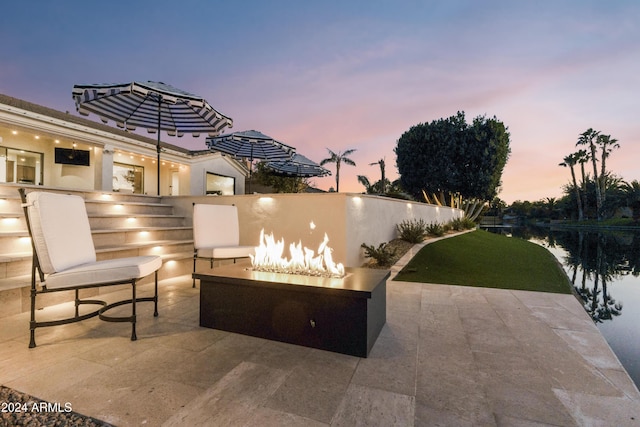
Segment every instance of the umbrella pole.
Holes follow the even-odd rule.
[[[253,154],[253,149],[254,145],[252,144],[251,143],[250,159],[249,170],[250,168],[249,187],[249,194],[253,194],[251,190],[252,182],[252,172]]]
[[[157,153],[157,195],[160,196],[160,156],[161,150],[160,139],[161,117],[161,103],[163,97],[159,96],[158,101],[158,115],[157,138],[157,147],[156,145]]]

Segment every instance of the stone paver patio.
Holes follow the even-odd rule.
[[[600,426],[640,426],[640,394],[587,314],[573,296],[530,292],[388,281],[387,322],[369,356],[365,359],[198,327],[199,289],[192,289],[190,275],[161,282],[160,318],[153,318],[151,304],[140,304],[138,342],[129,341],[129,324],[112,324],[93,319],[76,324],[38,330],[36,349],[28,349],[28,313],[0,319],[0,384],[55,402],[71,402],[73,410],[121,426],[143,425],[156,426],[238,425],[257,426]],[[51,314],[72,309],[70,303],[46,309]],[[396,270],[413,255],[411,251],[393,268]]]

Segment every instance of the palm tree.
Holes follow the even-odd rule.
[[[373,188],[367,176],[361,175],[357,175],[357,178],[358,182],[364,186],[366,190],[366,193],[369,194],[373,192]]]
[[[596,131],[590,128],[581,134],[575,146],[582,145],[588,146],[590,153],[590,157],[593,166],[595,187],[596,191],[596,199],[597,219],[601,220],[602,200],[599,182],[596,161],[597,163],[596,148],[596,142],[600,134],[600,131]]]
[[[357,175],[357,179],[359,183],[363,185],[367,194],[372,194],[398,196],[402,199],[401,195],[402,191],[399,185],[399,181],[390,182],[386,177],[383,185],[383,181],[378,181],[372,184],[367,176],[361,175]],[[384,191],[382,190],[384,187]]]
[[[384,158],[379,160],[376,162],[368,164],[371,165],[378,165],[380,166],[381,174],[381,178],[380,182],[381,184],[380,193],[383,194],[386,192],[386,188],[385,167],[385,160]]]
[[[347,157],[356,151],[356,149],[349,149],[343,152],[338,151],[337,154],[331,150],[327,148],[329,153],[330,157],[323,159],[320,163],[320,165],[324,165],[328,163],[336,163],[336,192],[339,192],[339,188],[340,168],[342,163],[347,165],[356,166],[355,162]]]
[[[601,149],[601,170],[600,177],[602,182],[600,182],[601,190],[601,195],[603,203],[605,202],[606,198],[606,187],[604,178],[607,174],[605,164],[607,158],[614,149],[620,148],[620,146],[617,139],[612,139],[610,135],[599,135],[597,139],[597,143]]]
[[[557,199],[552,197],[548,197],[544,199],[545,203],[546,212],[545,214],[551,219],[556,219],[558,218],[554,218],[557,205]]]
[[[588,178],[585,172],[585,165],[589,160],[589,156],[586,150],[582,149],[576,152],[577,158],[577,162],[580,164],[582,181],[582,196],[583,212],[587,210],[588,203],[587,196],[587,180]]]
[[[574,167],[578,160],[577,152],[569,155],[564,157],[563,162],[559,164],[559,166],[568,167],[570,168],[572,177],[573,187],[575,191],[578,209],[578,220],[582,221],[584,216],[579,187],[578,187],[575,174]]]

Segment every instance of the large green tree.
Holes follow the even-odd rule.
[[[474,119],[471,125],[466,123],[464,112],[459,112],[454,116],[416,125],[412,127],[399,138],[395,151],[397,158],[396,163],[403,188],[416,198],[420,198],[425,190],[428,194],[439,193],[459,194],[467,199],[479,199],[483,201],[490,201],[497,195],[503,170],[510,153],[509,134],[504,124],[494,117],[490,119],[480,116]]]

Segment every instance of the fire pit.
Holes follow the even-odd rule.
[[[260,244],[255,249],[255,255],[250,255],[253,269],[257,271],[298,274],[314,276],[341,278],[345,276],[344,264],[334,262],[332,255],[333,250],[328,246],[329,239],[326,233],[316,252],[306,247],[302,248],[302,243],[289,245],[290,258],[284,257],[285,239],[276,240],[273,233],[266,235],[262,229],[260,235]]]
[[[390,271],[356,268],[345,268],[343,277],[328,277],[261,271],[237,264],[215,268],[211,273],[192,275],[200,281],[200,325],[206,327],[363,357],[367,357],[386,320],[386,282]]]

